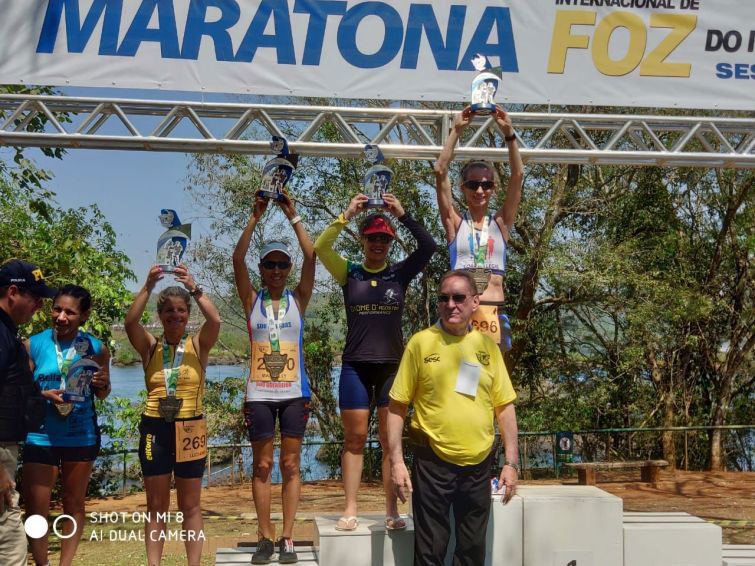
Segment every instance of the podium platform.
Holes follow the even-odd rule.
[[[234,565],[239,566],[250,566],[252,554],[256,551],[256,546],[240,546],[235,548],[217,548],[215,564],[218,565],[230,566]],[[297,566],[320,566],[316,559],[316,551],[314,546],[294,546],[298,556]],[[269,566],[274,566],[278,565],[276,552]]]
[[[519,486],[516,496],[505,506],[500,503],[500,496],[492,495],[491,513],[486,536],[487,566],[755,566],[755,545],[721,545],[721,528],[684,512],[623,512],[623,500],[593,486]],[[348,532],[335,530],[337,515],[315,516],[314,545],[296,547],[301,566],[411,566],[413,562],[414,526],[411,517],[407,517],[407,529],[400,531],[387,531],[381,515],[360,515],[358,529]],[[249,564],[255,547],[219,548],[216,560],[217,565]],[[452,535],[445,563],[450,565],[455,541]]]
[[[623,522],[624,566],[664,566],[678,564],[686,566],[719,566],[722,562],[722,529],[718,526],[686,513],[625,513]]]
[[[755,545],[723,545],[722,550],[722,566],[755,566]]]
[[[379,566],[390,564],[397,566],[411,566],[413,562],[414,526],[411,517],[404,517],[407,524],[406,529],[398,530],[387,530],[384,524],[384,515],[360,515],[357,529],[353,531],[339,531],[334,528],[340,516],[315,516],[315,546],[317,550],[317,558],[322,565]]]

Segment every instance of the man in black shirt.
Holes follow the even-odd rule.
[[[41,270],[33,264],[19,260],[11,260],[0,266],[0,564],[11,566],[27,564],[26,539],[14,481],[18,458],[18,442],[24,440],[28,432],[39,429],[44,415],[44,401],[32,375],[26,350],[17,335],[17,325],[29,322],[34,314],[42,305],[44,298],[52,298],[57,291],[47,286]]]

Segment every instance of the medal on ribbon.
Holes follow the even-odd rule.
[[[263,354],[263,362],[267,371],[269,372],[271,380],[276,381],[285,368],[288,360],[288,355],[280,352],[279,328],[285,316],[288,304],[287,296],[285,290],[279,301],[278,315],[275,319],[272,299],[267,289],[263,289],[263,303],[265,307],[268,323],[269,338],[272,352]]]
[[[486,215],[483,220],[482,226],[479,231],[479,240],[477,235],[478,233],[474,226],[474,222],[467,211],[464,217],[470,228],[469,239],[469,245],[473,258],[475,267],[469,270],[477,285],[479,294],[483,294],[487,287],[492,271],[485,267],[488,248],[488,240],[490,217]]]
[[[88,345],[86,339],[78,332],[71,346],[63,353],[55,331],[52,332],[55,349],[58,368],[61,379],[60,389],[67,390],[67,376],[77,354],[81,356],[85,355],[88,350]],[[57,412],[61,417],[65,418],[69,416],[73,410],[74,406],[70,399],[66,399],[64,392],[63,397],[66,402],[62,403],[55,403],[54,406]]]
[[[472,61],[473,66],[478,72],[471,84],[471,110],[473,113],[488,114],[493,114],[496,110],[496,104],[494,98],[498,89],[499,83],[501,78],[500,73],[500,69],[492,69],[487,58],[484,55],[478,54]]]
[[[378,145],[366,145],[364,148],[364,153],[367,160],[374,165],[365,173],[363,180],[363,191],[368,197],[368,201],[365,205],[366,208],[380,208],[385,207],[385,203],[383,199],[383,194],[389,191],[389,186],[393,175],[393,171],[382,163],[385,159]]]
[[[284,190],[294,171],[298,162],[298,155],[289,153],[288,143],[286,139],[278,136],[273,136],[270,146],[277,156],[265,164],[262,173],[262,181],[260,189],[257,193],[265,198],[273,200],[282,201],[285,199]]]
[[[178,414],[183,404],[183,399],[177,397],[176,394],[178,377],[184,354],[187,335],[184,335],[177,346],[172,361],[170,355],[170,347],[163,335],[162,341],[162,349],[163,371],[167,396],[158,400],[158,411],[161,417],[167,422],[173,422]]]
[[[181,263],[189,241],[191,237],[191,224],[181,224],[180,220],[175,210],[171,209],[161,209],[161,213],[159,217],[161,224],[167,230],[158,238],[157,247],[156,262],[165,273],[172,273],[175,269]]]

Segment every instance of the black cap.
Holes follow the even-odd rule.
[[[57,294],[57,290],[46,285],[42,271],[35,265],[22,260],[11,260],[0,266],[0,287],[14,285],[21,289],[28,291],[39,297],[48,298],[52,298]]]

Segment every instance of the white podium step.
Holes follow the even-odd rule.
[[[570,566],[622,566],[622,517],[623,503],[621,499],[593,486],[519,486],[517,492],[523,503],[523,566]]]
[[[358,517],[359,525],[355,531],[339,531],[335,529],[339,516],[315,516],[315,543],[319,564],[323,566],[381,566],[385,565],[404,566],[411,566],[413,562],[414,526],[411,517],[405,517],[407,524],[406,529],[389,531],[384,527],[384,515],[362,515]]]
[[[686,513],[625,513],[623,526],[624,542],[624,566],[663,566],[680,564],[686,566],[718,566],[722,561],[722,529],[718,526]]]
[[[722,550],[722,566],[755,566],[755,545],[723,545]]]
[[[256,547],[249,547],[223,548],[217,548],[215,565],[227,565],[250,566],[252,554],[256,551]],[[297,566],[318,566],[315,549],[313,546],[295,546],[298,557]],[[278,565],[276,552],[269,566],[274,566]]]
[[[501,495],[492,495],[491,509],[486,534],[486,555],[485,566],[521,566],[523,562],[522,551],[522,499],[516,494],[505,506],[501,502]],[[454,532],[452,531],[445,562],[446,566],[451,566],[456,542]],[[453,512],[450,522],[453,526]]]

